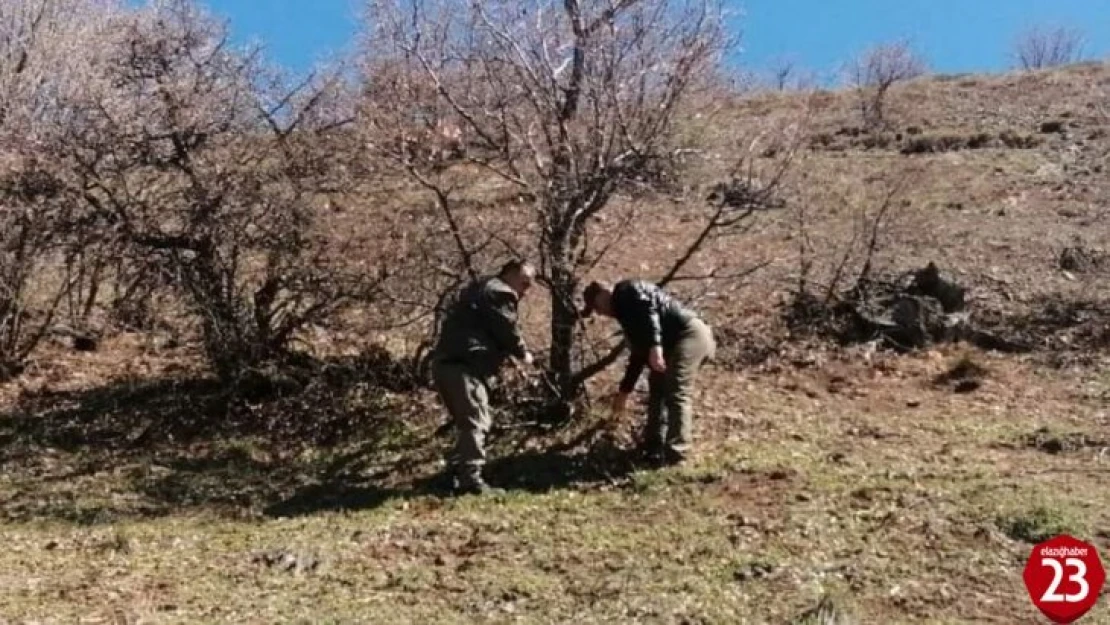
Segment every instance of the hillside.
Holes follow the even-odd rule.
[[[716,100],[710,113],[684,121],[701,145],[673,198],[652,194],[621,200],[621,210],[636,211],[635,228],[588,277],[659,276],[697,231],[707,195],[763,129],[804,121],[807,138],[781,192],[782,207],[756,214],[746,235],[714,241],[689,271],[765,266],[742,281],[680,282],[675,291],[696,301],[718,332],[720,359],[704,373],[697,401],[698,458],[691,466],[654,472],[632,470],[626,449],[642,418],[639,401],[623,423],[612,422],[601,404],[565,431],[538,435],[529,429],[506,429],[497,435],[491,481],[510,489],[504,499],[444,498],[437,490],[438,459],[450,441],[433,433],[443,420],[436,399],[425,389],[381,389],[360,376],[373,369],[364,361],[309,384],[305,393],[229,407],[221,390],[201,374],[200,346],[188,335],[179,344],[132,333],[112,333],[94,352],[76,352],[60,341],[39,351],[30,372],[0,388],[0,523],[7,543],[0,560],[0,622],[554,622],[795,623],[826,594],[857,623],[1037,623],[1020,575],[1033,541],[1067,530],[1110,552],[1109,288],[1110,67],[1088,64],[1035,74],[925,77],[894,88],[888,108],[889,131],[877,137],[860,131],[854,92],[760,94]],[[803,242],[817,289],[843,265],[846,276],[857,276],[873,232],[875,275],[896,276],[931,263],[968,291],[971,318],[987,330],[1025,344],[1021,354],[996,353],[956,343],[901,353],[868,343],[840,345],[827,336],[790,327],[784,313],[798,282]],[[383,241],[384,224],[410,228],[414,240],[431,231],[427,193],[387,172],[366,189],[353,190],[326,222],[330,237],[357,244],[352,263],[405,240]],[[367,311],[319,332],[322,355],[351,355],[379,342],[400,356],[421,340],[420,326],[386,329]],[[466,214],[468,233],[490,227],[510,231],[525,209],[490,182],[459,170],[475,205]],[[542,293],[524,304],[530,342],[544,348],[549,313]],[[1084,623],[1110,623],[1110,605],[1105,596]],[[591,389],[599,401],[618,374],[614,366]],[[884,198],[897,186],[881,228],[871,227]],[[621,223],[612,217],[591,227],[602,238]],[[759,146],[757,166],[772,167],[777,155]],[[616,328],[593,320],[590,332],[602,337]]]

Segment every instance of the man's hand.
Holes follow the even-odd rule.
[[[651,369],[657,373],[664,373],[666,370],[666,363],[663,354],[662,346],[655,346],[650,349],[648,356],[648,363]]]
[[[522,360],[525,365],[530,366],[534,363],[534,358],[531,352],[526,351]]]
[[[629,395],[625,393],[618,392],[613,398],[612,403],[612,411],[615,416],[619,416],[624,413]]]

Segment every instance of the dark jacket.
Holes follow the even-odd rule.
[[[476,375],[487,377],[495,375],[508,357],[524,358],[526,347],[517,323],[518,295],[512,288],[498,277],[486,277],[473,282],[461,291],[455,303],[448,311],[443,322],[439,339],[435,350],[437,358],[442,361],[458,362],[469,366]]]
[[[619,387],[621,392],[631,392],[647,363],[648,352],[652,347],[661,346],[665,352],[675,345],[696,315],[655,284],[641,280],[627,280],[617,283],[613,288],[611,301],[614,316],[620,324],[631,353],[625,373]]]

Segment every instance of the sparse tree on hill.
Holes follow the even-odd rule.
[[[888,92],[896,83],[912,79],[921,75],[927,70],[927,64],[905,41],[877,46],[865,52],[850,65],[852,83],[859,90],[861,111],[865,127],[872,130],[879,129],[885,125],[885,105]]]
[[[818,77],[815,72],[800,66],[795,58],[788,56],[782,56],[772,60],[765,71],[760,74],[760,81],[764,87],[780,92],[793,91],[804,91],[816,86],[818,82]]]
[[[1085,36],[1078,29],[1062,27],[1048,29],[1040,27],[1034,27],[1020,34],[1014,43],[1013,52],[1015,59],[1022,69],[1027,71],[1044,69],[1078,62],[1082,57]]]
[[[773,61],[770,68],[770,74],[774,88],[779,91],[786,91],[791,85],[796,73],[796,63],[792,58],[786,57],[780,57]]]
[[[407,136],[398,136],[415,112],[458,124],[467,140],[466,163],[522,197],[529,207],[518,227],[536,238],[528,245],[538,257],[542,280],[549,287],[551,309],[549,366],[563,406],[568,409],[588,378],[616,359],[611,355],[591,362],[576,346],[577,292],[581,280],[630,229],[630,220],[616,214],[612,200],[620,194],[650,186],[653,174],[667,169],[675,156],[677,115],[693,91],[710,80],[728,41],[718,0],[630,0],[557,2],[490,0],[469,3],[465,9],[448,0],[377,0],[370,2],[367,76],[371,86],[365,118],[376,134],[370,145],[399,163],[432,192],[461,256],[468,261],[480,245],[464,240],[450,195],[458,179],[442,175],[441,164],[424,162]],[[709,218],[709,228],[663,279],[680,277],[680,268],[714,232],[737,225],[763,197],[759,189],[732,207],[722,205]],[[591,221],[604,216],[615,226],[607,232],[590,231]],[[499,224],[513,223],[507,213]]]

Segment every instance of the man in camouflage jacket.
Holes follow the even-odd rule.
[[[455,488],[462,493],[484,493],[490,490],[481,473],[486,461],[485,442],[491,423],[488,395],[489,381],[509,358],[515,358],[527,364],[532,364],[532,357],[525,344],[518,325],[518,304],[534,283],[535,270],[530,264],[514,261],[505,265],[498,275],[476,280],[463,289],[445,317],[434,355],[432,372],[436,388],[455,424],[457,435],[456,444],[447,461],[455,479]]]
[[[696,315],[655,284],[641,280],[624,280],[611,287],[601,282],[592,282],[584,291],[585,307],[581,314],[587,317],[595,312],[616,319],[620,325],[631,353],[613,405],[615,414],[621,413],[645,366],[650,367],[648,417],[643,439],[643,450],[651,462],[658,464],[681,463],[688,454],[691,445],[693,418],[692,398],[697,375],[704,362],[713,358],[716,348],[711,328]]]

